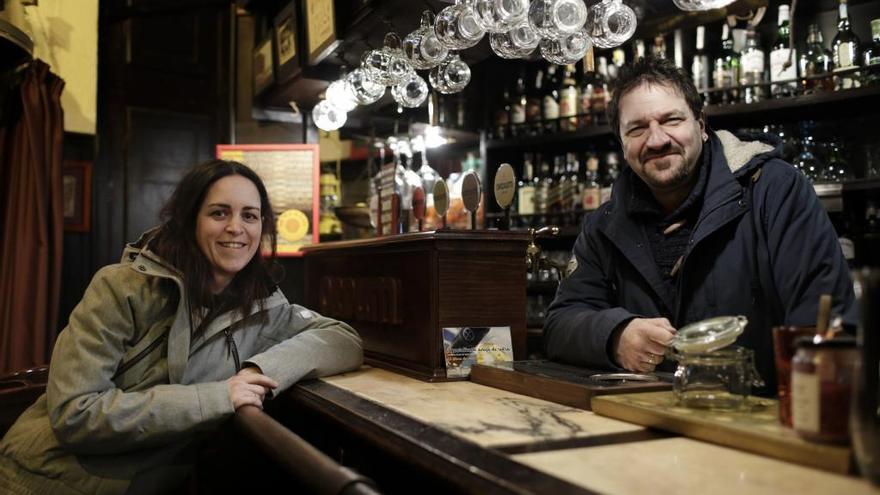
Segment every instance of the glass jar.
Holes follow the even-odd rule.
[[[748,349],[731,345],[744,330],[748,320],[743,316],[723,316],[695,322],[680,329],[672,340],[668,358],[678,362],[673,381],[673,395],[677,404],[688,407],[712,409],[735,409],[743,407],[746,403],[752,388],[764,385],[754,366],[754,352]]]
[[[759,386],[763,385],[754,365],[754,351],[742,347],[733,346],[704,353],[689,354],[679,352],[673,354],[672,358],[679,362],[674,375],[673,394],[677,404],[688,407],[708,409],[738,409],[745,406],[750,395],[752,386]]]
[[[791,397],[792,421],[795,431],[803,438],[814,441],[838,443],[847,443],[849,435],[849,413],[851,392],[856,362],[858,357],[854,339],[845,337],[826,339],[819,337],[803,337],[796,340],[797,351],[792,361],[792,374]]]

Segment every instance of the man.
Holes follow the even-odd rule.
[[[672,369],[672,363],[663,363],[665,350],[679,327],[714,316],[745,315],[750,322],[736,343],[755,350],[758,371],[770,390],[775,390],[771,327],[778,324],[815,325],[820,294],[829,293],[833,298],[833,312],[843,315],[846,323],[856,323],[855,304],[850,275],[833,228],[810,183],[796,168],[781,160],[779,138],[761,134],[756,140],[741,140],[727,132],[707,129],[702,100],[686,73],[665,59],[640,59],[617,79],[608,112],[610,126],[621,142],[628,166],[614,184],[612,199],[586,218],[574,248],[570,276],[563,281],[549,310],[545,330],[545,346],[549,358],[593,368],[622,368],[637,372]]]

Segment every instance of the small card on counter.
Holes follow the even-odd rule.
[[[467,326],[465,327],[451,327],[443,328],[444,350],[447,378],[464,378],[469,376],[471,368],[474,364],[489,364],[497,362],[508,362],[513,360],[510,326],[491,327],[485,326]]]

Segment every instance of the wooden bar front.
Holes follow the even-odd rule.
[[[526,350],[526,322],[525,253],[528,237],[526,233],[501,231],[445,231],[441,230],[371,239],[321,244],[305,248],[305,281],[307,305],[324,315],[350,323],[363,337],[366,362],[431,381],[446,379],[442,337],[442,327],[510,326],[515,360],[524,358]]]

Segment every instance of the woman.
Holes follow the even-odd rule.
[[[287,302],[271,277],[275,254],[275,224],[266,189],[257,174],[240,163],[217,160],[198,165],[183,178],[161,213],[163,223],[124,250],[122,262],[99,270],[55,343],[46,393],[20,417],[0,443],[0,493],[162,493],[187,477],[197,433],[211,430],[245,404],[262,407],[263,401],[299,380],[356,369],[363,362],[360,337],[349,326]],[[271,256],[259,255],[260,243],[272,248]]]

